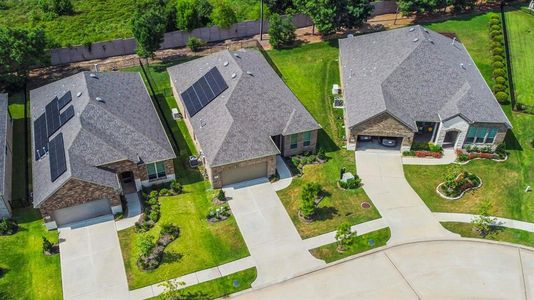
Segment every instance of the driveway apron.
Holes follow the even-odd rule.
[[[61,270],[64,299],[128,299],[128,285],[117,233],[113,216],[109,215],[95,219],[70,225],[59,229]]]
[[[403,170],[401,156],[398,150],[376,150],[356,150],[356,157],[357,173],[361,177],[364,189],[376,207],[391,230],[391,238],[387,244],[391,244],[415,240],[450,238],[459,237],[443,228],[428,208],[409,184],[405,178]]]
[[[231,197],[229,204],[252,257],[256,263],[258,274],[256,281],[251,285],[255,288],[283,281],[299,275],[326,266],[324,262],[313,257],[307,249],[271,184],[264,179],[250,182],[244,185],[225,188],[227,196]]]

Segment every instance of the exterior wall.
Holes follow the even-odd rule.
[[[171,180],[175,178],[174,171],[174,164],[173,160],[168,160],[164,161],[165,169],[168,178],[150,181],[148,178],[148,176],[145,164],[138,165],[132,161],[126,160],[121,161],[107,164],[100,167],[112,171],[118,175],[122,173],[131,171],[134,175],[136,182],[137,189],[140,190],[142,186],[149,186],[155,183],[159,183]]]
[[[13,122],[11,118],[9,112],[7,116],[6,139],[6,147],[4,153],[0,153],[5,155],[4,162],[4,178],[3,195],[0,195],[0,217],[10,217],[12,213],[11,207],[12,195],[12,153]]]
[[[53,211],[60,209],[90,202],[95,200],[106,199],[110,199],[111,205],[113,207],[121,206],[121,203],[119,191],[112,188],[99,185],[73,178],[71,178],[59,189],[51,196],[41,204],[39,208],[45,220],[45,223],[50,223],[54,221],[53,216]]]
[[[304,146],[304,133],[298,133],[297,140],[297,148],[293,149],[290,148],[291,141],[290,140],[291,135],[283,136],[282,141],[282,152],[281,150],[283,156],[289,156],[303,153],[308,151],[311,152],[315,152],[317,143],[318,130],[312,131],[310,145],[308,146]]]
[[[485,123],[475,123],[470,125],[470,127],[474,127],[479,128],[479,127],[492,128],[497,128],[498,130],[494,140],[494,144],[483,144],[481,145],[495,146],[503,142],[505,138],[508,131],[508,129],[505,124]],[[462,143],[462,148],[465,144],[465,138],[461,141]],[[478,144],[476,145],[480,145],[482,144]]]
[[[385,112],[351,128],[350,132],[351,136],[350,139],[356,141],[358,135],[380,136],[389,137],[403,137],[401,149],[404,150],[409,150],[413,142],[414,132],[406,126]]]
[[[212,184],[213,188],[221,188],[223,184],[222,179],[222,174],[225,170],[248,166],[263,162],[267,163],[267,172],[266,176],[268,177],[274,175],[276,171],[276,156],[275,155],[249,160],[240,162],[226,165],[213,167],[206,165],[206,169],[209,179]]]
[[[469,124],[466,120],[459,116],[450,119],[446,121],[441,123],[438,132],[436,136],[436,145],[443,145],[444,139],[447,132],[452,131],[458,131],[457,140],[453,148],[457,149],[462,147],[467,134],[468,128],[469,128]]]

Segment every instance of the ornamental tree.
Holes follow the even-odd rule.
[[[164,34],[166,30],[167,22],[165,15],[165,11],[163,7],[155,4],[156,5],[144,6],[138,6],[135,11],[131,23],[132,31],[137,43],[136,52],[139,56],[145,58],[154,57],[155,53],[160,47],[161,43],[163,42]]]
[[[294,42],[296,38],[295,27],[291,21],[288,17],[284,18],[277,14],[273,14],[270,18],[269,35],[269,41],[272,47],[276,49]]]

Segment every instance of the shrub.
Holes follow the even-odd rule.
[[[503,28],[499,25],[500,23],[496,24],[494,24],[490,26],[490,30],[493,31],[501,31],[502,29]]]
[[[436,144],[430,143],[429,144],[429,150],[432,152],[437,152],[442,153],[443,151],[443,150],[442,146]]]
[[[320,147],[317,153],[317,158],[321,160],[326,160],[327,156],[326,158],[326,153],[325,149],[321,147],[321,149]]]
[[[411,148],[411,150],[417,151],[422,150],[426,151],[430,150],[430,148],[429,143],[423,142],[413,142]]]
[[[141,257],[145,256],[149,256],[156,245],[154,242],[154,238],[152,235],[146,234],[142,234],[141,236],[140,234],[137,240],[137,247]]]
[[[161,227],[160,232],[160,236],[169,235],[175,239],[179,237],[180,231],[179,227],[173,224],[163,224]]]
[[[198,52],[205,43],[204,42],[204,41],[196,37],[192,36],[188,39],[187,43],[187,47],[193,52]]]
[[[493,90],[495,93],[500,92],[506,91],[506,86],[501,84],[495,84],[493,88]]]
[[[18,227],[17,223],[13,220],[6,218],[1,218],[0,221],[0,236],[7,235],[11,235],[17,232],[18,228]]]
[[[497,68],[493,70],[493,74],[494,78],[499,77],[504,77],[506,74],[505,70],[501,68]]]
[[[489,24],[491,25],[489,26],[501,25],[501,23],[500,19],[490,19]]]
[[[350,224],[346,223],[343,223],[337,228],[335,238],[336,238],[337,246],[337,250],[340,251],[344,251],[348,246],[352,245],[357,234],[356,231],[352,232]]]
[[[229,3],[225,0],[219,0],[214,3],[214,7],[212,11],[210,16],[213,23],[218,26],[225,29],[230,28],[233,24],[237,22],[237,17],[235,12]]]
[[[492,61],[495,62],[500,62],[504,64],[504,60],[503,56],[499,55],[493,55],[492,57]]]
[[[492,49],[492,54],[494,55],[498,55],[503,56],[504,54],[504,49],[500,47],[496,47]]]
[[[501,42],[502,43],[504,39],[502,34],[500,35],[493,36],[493,40],[499,42]]]
[[[503,85],[507,82],[506,78],[503,77],[503,76],[499,76],[495,78],[495,82],[498,84],[502,84]]]
[[[70,15],[74,13],[74,9],[71,0],[39,0],[38,3],[39,6],[45,14],[60,15]]]
[[[47,238],[43,236],[42,239],[42,243],[43,253],[48,254],[46,255],[52,254],[54,250],[53,251],[54,246]]]
[[[509,97],[508,93],[504,92],[497,92],[495,96],[496,96],[496,99],[500,102],[504,102],[508,100],[509,98]]]
[[[149,195],[149,198],[158,198],[159,194],[158,191],[154,191],[156,190],[152,191],[151,191]]]
[[[171,194],[172,193],[168,190],[170,189],[164,188],[159,191],[159,196],[170,196]]]
[[[175,180],[172,180],[170,186],[171,190],[176,194],[181,194],[183,191],[183,187],[180,183]]]
[[[226,200],[226,196],[224,191],[222,189],[220,190],[219,191],[217,197],[217,199],[221,201],[225,201]]]
[[[499,155],[499,157],[505,158],[503,157],[506,156],[506,145],[505,143],[501,143],[499,144],[498,144],[495,150],[495,153]]]
[[[496,61],[492,63],[492,67],[495,68],[504,68],[504,64],[500,61]]]
[[[458,161],[463,162],[468,161],[469,159],[468,155],[464,153],[461,153],[457,155],[457,157]]]
[[[277,14],[273,14],[270,19],[269,34],[269,41],[272,47],[276,49],[289,44],[293,43],[296,39],[295,28],[290,17],[282,17]]]
[[[346,182],[340,181],[339,182],[340,186],[344,189],[356,189],[360,187],[361,185],[361,180],[356,174],[355,178],[348,179]]]
[[[410,150],[406,151],[403,151],[403,156],[414,156],[416,155],[415,152],[416,151]]]
[[[152,222],[156,223],[158,222],[160,217],[160,213],[159,206],[155,205],[153,206],[152,206],[150,211],[148,217]]]
[[[495,30],[490,32],[490,36],[493,40],[496,36],[500,36],[502,35],[502,31],[500,28],[499,30]],[[500,45],[502,44],[497,41],[497,43],[496,44]]]

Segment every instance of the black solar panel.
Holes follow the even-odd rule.
[[[183,101],[190,117],[194,116],[199,111],[206,106],[224,91],[228,88],[227,84],[217,68],[215,67],[211,69],[201,78],[180,95]]]
[[[59,110],[63,109],[66,105],[72,101],[72,96],[71,91],[69,91],[63,95],[58,101],[58,108]]]
[[[52,139],[49,144],[49,150],[50,166],[51,178],[52,182],[58,179],[62,174],[66,172],[67,169],[63,137],[62,133],[60,133]]]
[[[56,97],[48,104],[47,104],[45,108],[46,112],[46,121],[47,125],[48,137],[52,136],[61,126],[60,117],[60,113],[58,107],[58,98]]]
[[[75,115],[74,108],[71,104],[64,112],[60,114],[60,120],[61,126],[65,124],[68,121]]]
[[[46,116],[44,113],[34,121],[34,137],[35,155],[35,159],[38,160],[44,155],[48,152],[48,138],[46,122]]]

